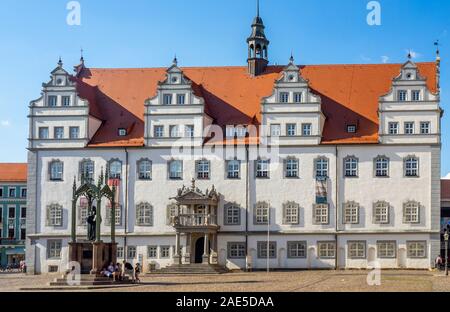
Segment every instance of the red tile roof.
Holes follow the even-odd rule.
[[[25,163],[0,163],[0,182],[27,182],[27,164]]]
[[[392,79],[399,75],[402,64],[379,64],[375,65],[333,65],[301,66],[301,72],[304,78],[309,79],[311,90],[322,97],[322,109],[326,117],[322,144],[372,144],[378,142],[378,103],[379,97],[389,92],[392,84]],[[90,147],[117,146],[142,146],[144,142],[144,101],[156,95],[158,82],[164,80],[166,68],[120,69],[107,69],[85,68],[78,82],[78,89],[80,96],[90,101],[92,115],[103,121],[103,124],[90,142]],[[223,126],[230,124],[246,124],[259,123],[261,119],[260,110],[261,98],[272,95],[275,80],[279,78],[284,67],[270,65],[262,76],[252,77],[247,74],[247,67],[198,67],[182,68],[186,77],[193,81],[194,92],[205,99],[207,114],[214,118],[216,124]],[[436,63],[417,63],[421,75],[427,78],[428,87],[432,93],[436,93]],[[358,123],[358,131],[354,134],[347,133],[346,128],[347,123]],[[118,128],[128,128],[128,137],[118,137]]]
[[[450,180],[441,180],[441,199],[444,200],[450,200]]]

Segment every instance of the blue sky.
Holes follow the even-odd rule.
[[[70,70],[79,60],[81,47],[83,47],[87,65],[93,67],[167,67],[176,52],[181,66],[243,65],[246,61],[247,53],[245,40],[250,33],[250,25],[255,13],[255,0],[135,0],[131,1],[105,0],[79,0],[81,7],[81,26],[71,26],[66,23],[68,13],[66,0],[2,0],[0,12],[0,59],[2,63],[0,70],[0,139],[2,143],[0,162],[13,162],[26,161],[26,152],[28,128],[27,114],[29,101],[39,97],[42,82],[47,81],[51,70],[55,67],[59,56],[63,58],[66,69]],[[450,20],[448,16],[450,1],[432,0],[381,0],[381,26],[369,26],[366,21],[368,0],[261,0],[261,14],[266,25],[266,33],[271,42],[269,54],[271,63],[286,64],[292,50],[297,62],[303,64],[405,62],[408,49],[414,51],[415,61],[435,61],[434,41],[440,38],[442,62],[442,107],[448,112],[443,119],[443,176],[450,172],[450,73],[449,69],[450,51]]]

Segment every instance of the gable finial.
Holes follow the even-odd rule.
[[[291,54],[290,59],[289,59],[291,64],[294,64],[294,59],[293,52],[291,49]]]
[[[173,61],[173,65],[177,66],[178,64],[177,55],[175,54]]]
[[[58,65],[61,69],[63,66],[63,64],[61,56],[59,58]]]
[[[194,190],[196,189],[196,180],[193,178],[192,177],[191,183],[193,184],[191,186],[193,191]]]
[[[80,59],[81,63],[84,63],[84,54],[83,56],[84,52],[84,51],[82,47],[81,46],[80,52],[80,56],[81,54]]]
[[[407,56],[410,61],[412,58],[412,54],[411,49],[410,49]]]

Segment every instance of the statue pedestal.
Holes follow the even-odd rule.
[[[92,242],[93,247],[92,260],[92,267],[91,274],[96,275],[100,274],[103,268],[107,267],[110,263],[117,264],[117,243]]]

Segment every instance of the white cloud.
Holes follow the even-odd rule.
[[[450,180],[450,173],[448,173],[445,177],[441,178],[443,179]]]
[[[421,54],[417,52],[412,49],[408,50],[405,51],[409,54],[411,54],[411,58],[414,59],[420,58],[422,56]]]
[[[381,56],[382,63],[386,64],[386,62],[387,64],[390,58],[387,56]]]
[[[2,120],[1,122],[0,120],[0,125],[3,127],[9,127],[11,125],[10,121],[6,120]]]

